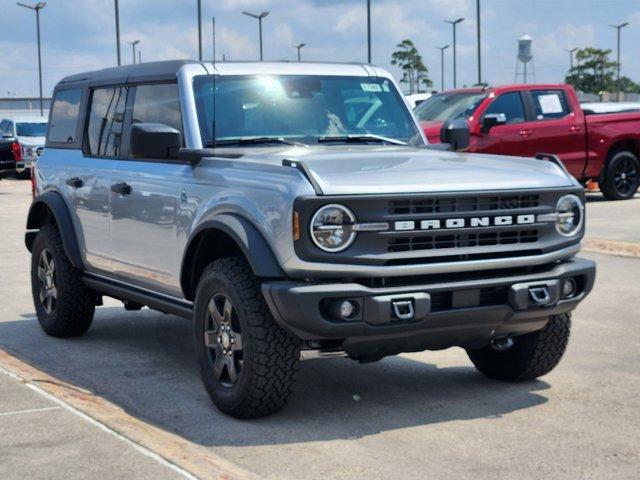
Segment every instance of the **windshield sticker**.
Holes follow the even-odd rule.
[[[380,84],[372,83],[362,83],[361,86],[363,91],[370,92],[381,92],[382,88]]]
[[[546,94],[538,96],[538,100],[541,110],[542,114],[550,114],[561,113],[563,112],[563,108],[558,94]]]
[[[382,88],[384,92],[390,92],[390,88],[388,82],[386,82],[382,84]]]

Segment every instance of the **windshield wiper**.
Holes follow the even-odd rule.
[[[349,135],[344,135],[322,136],[317,139],[318,143],[333,142],[362,142],[371,141],[383,143],[387,143],[397,145],[407,145],[407,142],[393,138],[372,134],[347,134]]]
[[[264,136],[262,137],[242,137],[226,139],[216,140],[215,144],[212,142],[207,143],[205,147],[210,148],[217,146],[242,145],[261,144],[276,143],[294,146],[303,146],[303,143],[288,140],[282,137],[270,137]]]

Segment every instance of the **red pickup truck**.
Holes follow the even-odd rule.
[[[538,153],[549,153],[558,156],[572,175],[584,183],[591,179],[599,182],[603,194],[610,199],[627,199],[633,197],[639,187],[640,157],[640,111],[597,114],[581,107],[572,86],[560,84],[528,84],[487,88],[474,88],[454,90],[434,95],[416,108],[415,112],[430,143],[439,143],[441,139],[441,128],[444,121],[463,118],[467,119],[470,131],[469,152],[500,154],[531,157]]]

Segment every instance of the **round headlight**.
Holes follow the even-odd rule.
[[[567,195],[560,198],[557,203],[556,209],[558,214],[558,218],[556,222],[556,230],[562,235],[568,237],[574,236],[580,232],[584,221],[584,206],[580,198],[575,195]]]
[[[334,253],[342,251],[349,247],[356,238],[356,232],[352,229],[356,221],[354,214],[347,208],[341,205],[333,204],[320,208],[314,215],[311,221],[310,229],[311,237],[316,246],[324,251]]]

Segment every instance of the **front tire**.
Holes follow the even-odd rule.
[[[298,342],[288,333],[275,323],[261,292],[259,279],[255,275],[243,257],[231,257],[218,260],[207,267],[200,280],[196,294],[194,313],[194,336],[196,353],[203,383],[213,403],[223,412],[237,418],[254,418],[269,415],[282,409],[290,397],[298,368],[300,353]]]
[[[556,367],[565,352],[570,333],[571,319],[570,313],[551,317],[545,327],[541,330],[512,338],[513,344],[508,348],[497,348],[493,343],[481,349],[467,351],[469,357],[477,369],[487,377],[504,381],[525,381],[535,379],[548,373]]]
[[[60,234],[56,226],[48,223],[40,229],[34,241],[32,252],[31,271],[32,293],[38,321],[46,334],[55,337],[70,337],[82,335],[87,332],[91,325],[95,309],[95,293],[85,286],[81,278],[82,272],[73,266],[66,255]]]
[[[621,151],[614,154],[607,164],[604,171],[603,180],[601,187],[603,195],[610,200],[624,200],[632,198],[638,190],[640,179],[640,163],[635,155],[628,151]]]

